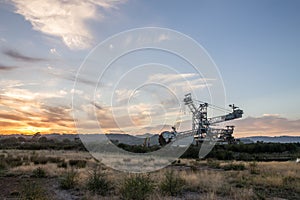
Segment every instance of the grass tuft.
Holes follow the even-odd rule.
[[[101,196],[106,196],[112,188],[112,185],[108,180],[105,174],[98,169],[99,168],[94,168],[93,172],[90,175],[87,182],[87,189],[93,193],[94,194],[103,195]]]
[[[63,189],[67,189],[65,190],[72,189],[77,185],[78,177],[78,173],[76,171],[72,170],[68,171],[64,174],[62,176],[60,180],[60,187]]]
[[[46,177],[46,173],[45,170],[40,167],[39,167],[35,169],[34,169],[32,173],[33,173],[33,177],[40,178],[45,178]]]
[[[21,195],[21,199],[26,200],[46,200],[48,199],[46,193],[44,189],[36,183],[34,182],[33,182],[29,184],[24,182]]]
[[[122,199],[127,200],[143,200],[147,198],[150,195],[154,188],[154,183],[150,177],[149,173],[148,175],[137,174],[125,178],[124,182],[122,185],[120,189],[120,194]]]
[[[179,195],[182,193],[185,182],[181,177],[172,170],[169,170],[165,172],[164,176],[165,176],[164,178],[160,184],[160,188],[161,192],[167,195],[174,196]]]

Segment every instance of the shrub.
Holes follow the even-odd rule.
[[[190,169],[194,172],[198,171],[198,167],[194,165],[192,165],[191,164]]]
[[[20,166],[23,164],[22,159],[19,157],[13,157],[9,155],[5,160],[7,164],[11,167],[15,167]]]
[[[33,158],[32,156],[30,160],[36,165],[41,164],[45,165],[43,164],[47,164],[48,160],[48,158],[44,156],[38,156],[40,157],[36,156],[33,156]]]
[[[65,161],[61,161],[63,162],[57,163],[57,167],[60,168],[67,168],[68,165],[67,164]]]
[[[77,183],[77,181],[78,175],[76,171],[72,170],[71,171],[67,171],[62,177],[60,181],[60,187],[63,189],[71,189],[75,187]]]
[[[6,161],[7,160],[1,159],[0,160],[0,171],[3,170],[7,169],[8,165]]]
[[[160,189],[162,192],[163,193],[168,195],[175,196],[182,193],[183,187],[185,183],[183,179],[176,174],[175,174],[173,170],[168,170],[170,171],[166,171],[164,175],[165,176],[160,185]]]
[[[39,167],[33,170],[33,177],[39,178],[43,178],[46,177],[46,173],[45,170],[40,167]]]
[[[282,179],[284,187],[287,188],[291,189],[295,191],[300,191],[300,177],[290,176],[291,175],[284,177],[282,178],[284,179]]]
[[[245,165],[242,163],[235,163],[237,164],[233,163],[229,163],[231,164],[225,165],[224,164],[223,169],[227,171],[230,170],[245,170]]]
[[[27,200],[46,200],[47,198],[45,191],[38,185],[34,182],[29,184],[27,183],[26,182],[23,186],[21,195],[22,199]]]
[[[258,174],[259,172],[258,166],[256,162],[254,161],[250,163],[249,164],[250,173],[252,174]]]
[[[220,167],[220,162],[216,160],[210,159],[208,159],[207,162],[207,164],[209,167],[219,169]]]
[[[135,174],[137,175],[128,176],[130,177],[125,178],[124,182],[120,189],[121,197],[122,199],[129,200],[142,200],[147,198],[153,190],[154,188],[154,184],[149,175]]]
[[[58,163],[62,162],[62,159],[58,157],[48,157],[48,161],[51,163]]]
[[[22,160],[27,162],[28,160],[29,162],[29,156],[23,156]]]
[[[87,161],[85,160],[69,160],[69,165],[72,167],[83,168],[87,167],[86,166]]]
[[[100,172],[96,167],[90,175],[88,179],[87,185],[87,189],[91,191],[95,194],[98,194],[103,196],[107,195],[111,188],[111,184],[107,179],[105,176],[105,174],[101,172]]]

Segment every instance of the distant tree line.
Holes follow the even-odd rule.
[[[233,144],[215,145],[211,152],[205,158],[209,158],[221,160],[231,160],[254,161],[284,161],[293,160],[300,156],[300,143],[270,143],[256,142],[258,143],[246,144]],[[129,145],[121,143],[117,146],[127,151],[137,153],[145,153],[158,150],[160,147],[158,146],[146,147],[142,145]],[[182,158],[190,158],[195,159],[199,158],[198,154],[201,147],[196,145],[191,145],[181,157]]]
[[[159,148],[160,150],[160,146],[156,145],[150,146],[148,147],[144,145],[131,145],[120,143],[116,145],[118,146],[118,147],[130,152],[139,153],[146,153],[158,150]]]
[[[210,158],[222,160],[229,160],[260,161],[284,161],[296,159],[298,157],[300,157],[300,143],[267,143],[257,142],[259,143],[245,144],[233,144],[219,145],[215,145],[211,152],[205,158]],[[182,158],[198,158],[199,151],[201,146],[191,145],[188,149],[182,156]]]
[[[19,137],[11,137],[1,138],[0,141],[0,149],[10,149],[31,150],[43,150],[47,149],[60,150],[74,150],[85,151],[85,147],[84,146],[81,142],[80,140],[72,141],[68,139],[65,139],[61,141],[56,139],[48,139],[47,137],[43,136],[42,136],[38,138],[34,137],[30,138],[26,138],[21,136]]]
[[[300,143],[270,143],[256,142],[258,143],[246,144],[233,144],[215,145],[211,152],[205,158],[209,158],[221,160],[232,160],[255,161],[282,161],[293,160],[300,157]],[[80,140],[75,140],[63,139],[65,140],[49,139],[43,135],[39,137],[26,138],[24,137],[6,137],[0,139],[0,149],[10,149],[33,150],[53,149],[54,150],[71,150],[86,151],[86,149]],[[160,146],[156,145],[152,146],[138,145],[131,145],[120,143],[115,143],[118,147],[130,152],[139,153],[146,153],[150,152],[155,151],[161,148]],[[181,157],[182,158],[190,158],[197,159],[199,152],[201,146],[191,145]]]

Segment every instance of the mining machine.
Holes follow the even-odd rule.
[[[233,104],[229,105],[232,110],[228,110],[208,103],[192,99],[191,93],[185,95],[183,102],[188,107],[192,114],[192,130],[183,131],[181,132],[177,132],[175,127],[172,127],[172,131],[166,131],[162,132],[159,136],[159,142],[161,146],[165,145],[188,136],[193,136],[196,144],[199,144],[206,140],[215,141],[221,143],[229,143],[227,144],[237,143],[233,136],[234,126],[227,126],[224,128],[220,128],[216,127],[217,124],[223,122],[241,118],[243,114],[243,111]],[[216,109],[225,111],[227,114],[219,116],[212,117],[208,117],[208,108]],[[200,103],[196,106],[194,102]]]

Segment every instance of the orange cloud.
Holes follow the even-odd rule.
[[[35,132],[50,133],[56,132],[63,133],[77,133],[71,113],[71,108],[57,103],[57,98],[64,99],[66,94],[62,94],[58,92],[50,93],[52,92],[44,93],[32,92],[22,88],[22,84],[14,81],[6,82],[0,82],[0,86],[4,89],[0,89],[0,134],[8,134],[19,133],[34,134]],[[81,111],[85,115],[76,123],[80,129],[80,133],[100,133],[99,125],[94,120],[98,120],[103,132],[107,133],[116,132],[120,132],[119,126],[124,132],[138,134],[147,132],[158,133],[174,124],[173,120],[176,115],[176,109],[170,109],[165,111],[159,107],[154,107],[147,104],[138,104],[126,106],[114,107],[114,114],[111,108],[96,104],[91,104],[82,106]],[[236,125],[235,137],[241,137],[262,135],[271,136],[288,135],[295,136],[300,135],[300,120],[293,120],[281,117],[276,114],[265,114],[261,117],[249,117],[227,123]],[[182,131],[190,129],[190,121],[187,125],[183,123],[181,128],[177,127]],[[162,101],[163,108],[168,108]],[[170,120],[165,119],[170,118]]]
[[[266,115],[266,114],[261,117],[247,117],[247,118],[235,121],[233,124],[236,125],[235,136],[237,137],[258,136],[256,135],[271,136],[279,136],[283,135],[298,136],[300,135],[300,119],[296,120],[293,120],[281,117],[278,115]]]
[[[73,120],[71,114],[71,110],[68,106],[50,105],[45,105],[45,100],[51,100],[52,97],[56,97],[58,95],[49,93],[45,95],[38,93],[34,93],[27,90],[13,87],[5,87],[0,94],[0,104],[2,108],[0,111],[0,134],[12,134],[16,133],[33,134],[36,132],[47,133],[51,133],[57,131],[61,133],[74,133],[75,131]]]

